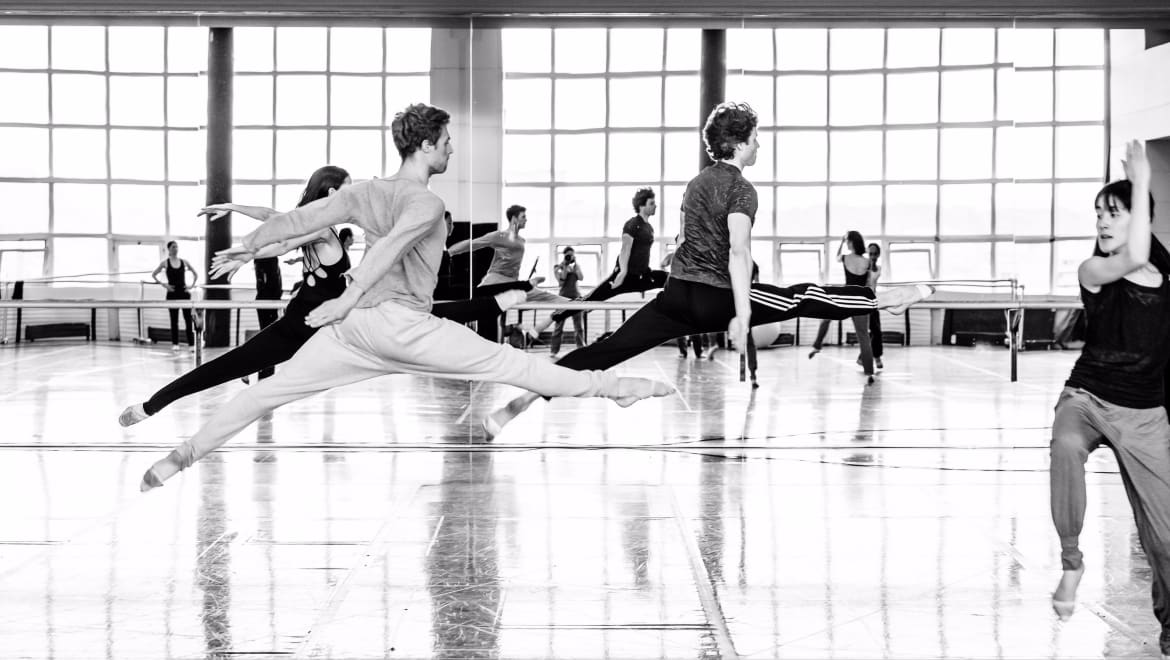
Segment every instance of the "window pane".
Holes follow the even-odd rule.
[[[274,78],[270,75],[236,75],[236,84],[233,88],[233,121],[235,125],[272,125],[274,121]]]
[[[888,75],[887,114],[886,121],[891,124],[904,123],[935,123],[938,119],[939,74],[934,72],[925,73],[895,74]]]
[[[100,129],[53,129],[53,176],[68,178],[103,178],[107,177],[106,156],[106,132]]]
[[[666,69],[672,71],[686,70],[687,71],[699,69],[700,37],[700,29],[684,28],[672,28],[667,30],[667,48]]]
[[[167,124],[173,126],[198,127],[205,124],[206,110],[206,79],[201,77],[169,77],[167,81]],[[233,94],[239,94],[239,86],[235,86]]]
[[[56,277],[98,273],[107,273],[109,269],[109,242],[104,238],[54,238],[51,243],[53,267],[52,275]]]
[[[43,124],[48,123],[48,75],[39,73],[0,73],[0,89],[3,89],[6,97],[4,102],[0,104],[0,122],[38,123]],[[4,66],[9,66],[9,62],[0,62]]]
[[[862,69],[882,68],[884,51],[884,29],[831,29],[830,34],[830,67],[835,70]]]
[[[881,74],[864,74],[860,75],[835,75],[830,77],[830,123],[834,125],[862,125],[882,123],[882,106],[883,84]]]
[[[324,125],[326,121],[326,80],[324,76],[278,76],[276,86],[277,99],[276,108],[276,120],[278,125]]]
[[[233,59],[236,72],[246,72],[250,71],[269,72],[274,70],[274,29],[265,27],[259,28],[238,27],[233,29],[234,34],[233,45]]]
[[[939,51],[940,31],[935,28],[914,28],[910,29],[888,29],[887,60],[887,68],[938,66],[939,62]]]
[[[164,71],[164,28],[152,26],[109,26],[109,70],[117,72],[156,72],[160,73]]]
[[[996,120],[1013,120],[1014,102],[1015,93],[1014,70],[1010,68],[1002,67],[996,71],[997,80],[996,87]]]
[[[559,187],[554,190],[556,211],[555,224],[556,237],[583,237],[604,235],[605,204],[605,190],[600,187]]]
[[[382,48],[383,30],[379,28],[349,27],[336,27],[330,29],[330,54],[329,67],[332,72],[382,72],[383,55]]]
[[[116,262],[113,270],[119,275],[116,279],[125,282],[132,282],[136,283],[146,278],[162,260],[157,242],[152,241],[143,243],[116,243]]]
[[[992,185],[988,184],[952,184],[940,186],[940,232],[941,236],[984,235],[991,234]]]
[[[941,129],[941,179],[953,179],[990,178],[992,171],[992,130],[980,128],[962,129]]]
[[[935,279],[933,272],[933,261],[934,246],[925,244],[891,244],[888,259],[889,268],[883,279],[887,281],[900,282],[930,280]]]
[[[747,176],[754,181],[774,181],[773,165],[776,154],[770,147],[774,144],[773,131],[769,130],[760,130],[758,134],[758,141],[761,146],[757,153],[757,161],[748,172]]]
[[[606,69],[606,30],[602,28],[559,28],[554,30],[555,73],[603,73]]]
[[[827,117],[827,81],[825,76],[779,76],[776,83],[776,122],[778,126],[825,126]]]
[[[772,58],[773,48],[773,33],[771,29],[749,28],[751,29],[732,29],[727,31],[727,69],[729,73],[741,70],[773,70],[773,62]]]
[[[367,179],[382,175],[382,151],[383,143],[382,130],[332,130],[330,142],[330,153],[326,162],[340,165],[346,169],[354,179]],[[299,177],[307,179],[311,172],[303,172]],[[395,151],[393,162],[397,162],[397,155]]]
[[[52,104],[53,122],[60,124],[106,124],[106,82],[103,76],[85,75],[53,74],[52,79],[53,93]]]
[[[662,29],[640,29],[614,29],[610,31],[610,71],[624,72],[643,71],[661,71],[663,64],[664,33]]]
[[[283,200],[283,203],[273,203],[273,186],[268,184],[260,185],[243,185],[235,184],[233,188],[233,200],[241,204],[271,207],[286,211],[295,205],[295,201]],[[241,237],[257,228],[259,222],[241,214],[233,215],[232,231],[233,237]],[[201,228],[195,235],[202,236],[204,232]]]
[[[513,204],[520,204],[527,208],[528,223],[524,232],[531,238],[545,238],[549,237],[550,219],[550,190],[546,188],[539,188],[504,186],[502,200],[503,204],[498,217],[502,220],[504,216],[504,209]]]
[[[564,182],[579,182],[604,181],[605,155],[605,135],[599,134],[569,135],[559,135],[555,137],[554,151],[555,155],[554,180]]]
[[[272,204],[272,208],[285,210],[295,208],[303,194],[304,186],[301,184],[280,184],[270,187],[264,187],[265,194],[271,194],[274,199]],[[251,224],[252,220],[246,220]]]
[[[12,128],[0,127],[0,144],[5,145],[0,151],[0,176],[15,177],[44,177],[49,175],[49,133],[48,129],[28,128]]]
[[[892,130],[887,132],[886,157],[886,169],[885,178],[919,180],[937,178],[938,137],[936,129],[924,129],[920,130]]]
[[[645,182],[658,181],[662,179],[661,148],[661,136],[657,133],[624,133],[610,136],[608,180],[620,182]]]
[[[55,69],[93,70],[100,71],[105,70],[106,55],[105,42],[105,28],[98,26],[52,26],[52,53],[51,66]]]
[[[758,204],[757,211],[753,227],[753,234],[757,236],[775,235],[775,224],[774,219],[775,211],[774,206],[775,192],[772,186],[762,185],[756,185]]]
[[[779,281],[783,284],[793,284],[805,282],[819,283],[824,281],[823,263],[822,262],[823,254],[821,250],[813,249],[809,246],[786,246],[782,245],[779,254]]]
[[[830,190],[829,219],[829,232],[831,236],[842,235],[851,230],[859,231],[864,235],[879,235],[881,231],[882,203],[882,191],[880,186],[832,186]]]
[[[388,76],[385,81],[386,97],[386,111],[385,126],[389,127],[396,114],[404,110],[411,105],[421,103],[430,103],[430,82],[428,76]]]
[[[167,131],[168,145],[168,178],[173,181],[198,181],[203,178],[206,172],[206,150],[205,137],[203,131]]]
[[[665,146],[663,179],[671,181],[687,181],[698,173],[699,143],[696,133],[670,132],[664,134]]]
[[[336,126],[378,126],[381,118],[382,91],[380,78],[366,77],[332,76],[330,83],[331,107],[330,124]]]
[[[995,55],[995,30],[991,28],[947,28],[942,31],[942,65],[964,65],[990,63],[994,61]]]
[[[994,105],[994,73],[992,69],[942,72],[942,122],[989,121],[993,119]]]
[[[1104,119],[1104,72],[1100,70],[1074,70],[1072,71],[1057,71],[1056,76],[1056,121],[1099,121]]]
[[[659,213],[662,218],[662,236],[673,238],[679,234],[679,226],[681,203],[685,190],[684,186],[664,186],[659,201]]]
[[[322,130],[282,130],[276,132],[276,178],[304,180],[309,174],[326,162],[326,132]]]
[[[795,187],[779,186],[776,191],[776,234],[788,236],[823,236],[827,234],[826,221],[827,192],[825,187]]]
[[[781,131],[776,134],[776,160],[777,164],[776,181],[826,181],[828,157],[826,131]]]
[[[996,184],[996,197],[997,233],[1012,233],[1019,236],[1051,236],[1051,223],[1052,185],[1047,183],[1016,183],[1012,184]]]
[[[886,235],[921,236],[936,236],[936,214],[937,188],[932,185],[891,185],[886,188]]]
[[[233,176],[238,179],[271,179],[273,172],[273,131],[269,129],[234,129],[233,134]]]
[[[1083,65],[1104,65],[1104,30],[1098,29],[1058,29],[1055,36],[1056,65],[1060,66]]]
[[[110,76],[110,123],[116,125],[147,126],[163,126],[164,101],[163,77],[142,77]]]
[[[645,78],[614,79],[610,81],[609,106],[609,125],[617,127],[657,127],[661,125],[661,78]],[[566,89],[558,87],[558,95]],[[573,99],[565,99],[567,103]]]
[[[1055,188],[1055,236],[1089,236],[1095,233],[1094,216],[1094,206],[1096,195],[1101,187],[1099,183],[1056,183]]]
[[[113,233],[146,234],[160,236],[166,234],[166,209],[164,188],[160,186],[142,185],[120,185],[116,184],[111,186],[111,224]]]
[[[772,76],[748,75],[732,75],[727,77],[727,99],[739,102],[746,102],[757,113],[760,126],[769,126],[774,124],[774,114],[773,105],[774,99],[773,80]]]
[[[551,139],[549,135],[515,135],[505,134],[503,140],[503,181],[508,182],[550,181],[551,168]]]
[[[5,216],[0,222],[0,233],[30,233],[47,232],[49,227],[48,218],[49,214],[48,205],[49,185],[42,183],[0,183],[0,198],[6,200]]]
[[[551,125],[551,81],[540,79],[505,79],[503,83],[504,113],[504,129],[548,129]]]
[[[173,73],[196,73],[206,70],[209,32],[206,28],[170,27],[167,31],[167,71]],[[238,46],[232,45],[235,53]]]
[[[666,78],[664,121],[667,126],[694,126],[697,121],[697,112],[693,101],[699,97],[699,78],[695,76],[672,76]]]
[[[162,180],[164,176],[164,133],[159,131],[129,130],[115,129],[110,131],[110,152],[111,178],[151,180]]]
[[[1053,107],[1053,71],[1022,71],[1016,70],[1013,76],[1013,84],[1011,89],[1013,114],[1011,118],[1017,122],[1040,121],[1051,121]]]
[[[83,233],[104,234],[108,231],[107,214],[107,188],[105,184],[84,184],[58,183],[53,186],[53,231],[57,233]]]
[[[756,263],[759,269],[759,281],[763,283],[773,283],[777,282],[776,268],[774,263],[776,251],[774,242],[770,240],[753,240],[751,244],[751,252]]]
[[[990,279],[992,274],[991,269],[991,243],[940,243],[939,248],[939,279]]]
[[[1021,28],[1013,31],[1012,36],[1012,50],[1015,67],[1044,67],[1053,65],[1053,29],[1025,29]]]
[[[503,71],[510,72],[546,73],[551,71],[551,30],[542,28],[507,28],[501,30]]]
[[[431,33],[431,28],[388,28],[386,32],[386,51],[385,70],[389,72],[428,73],[431,69],[430,53]],[[409,57],[402,55],[409,53]]]
[[[276,55],[277,71],[324,71],[326,67],[327,51],[326,52],[327,29],[318,27],[279,27],[276,34]]]
[[[1079,240],[1063,240],[1054,242],[1055,279],[1053,283],[1052,293],[1058,295],[1079,294],[1078,271],[1080,264],[1092,254],[1095,243],[1094,239],[1081,239]]]
[[[830,135],[830,178],[834,181],[857,181],[878,180],[882,179],[882,135],[880,131],[832,131]]]
[[[1100,126],[1067,126],[1056,128],[1055,147],[1056,178],[1070,178],[1077,177],[1102,179],[1105,172],[1104,128]]]
[[[1051,286],[1051,245],[1047,243],[1030,243],[1016,242],[1012,250],[1014,258],[1014,274],[1025,289],[1025,294],[1049,294]]]
[[[776,29],[777,70],[825,70],[827,66],[827,46],[828,32],[824,29],[800,29]]]
[[[17,251],[6,251],[0,254],[0,281],[13,281],[21,279],[32,279],[44,276],[44,263],[45,255],[44,251],[31,252]],[[38,246],[42,243],[37,241]]]
[[[1014,138],[1015,127],[1009,125],[997,127],[995,131],[995,178],[1006,179],[1015,177]]]
[[[555,94],[555,128],[562,129],[599,128],[605,127],[606,95],[605,79],[561,79],[556,81]]]
[[[175,236],[202,236],[205,232],[205,218],[195,215],[204,206],[206,200],[204,186],[168,186],[167,210],[169,223],[168,235]],[[242,222],[233,219],[233,229]],[[244,203],[256,203],[244,201]]]
[[[1052,127],[1017,127],[1013,127],[1011,136],[1007,143],[997,145],[998,149],[1008,157],[1013,168],[1011,174],[1014,178],[1021,179],[1052,178]]]
[[[44,26],[22,25],[0,25],[0,61],[8,68],[31,69],[43,69],[48,67],[48,28]]]

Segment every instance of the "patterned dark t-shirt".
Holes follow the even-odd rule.
[[[730,289],[729,259],[730,241],[727,221],[730,214],[739,213],[746,215],[754,223],[758,200],[754,186],[744,178],[740,169],[725,163],[716,163],[707,167],[687,185],[682,204],[683,220],[683,239],[671,264],[670,277]]]
[[[649,265],[650,253],[654,240],[654,231],[652,225],[646,221],[639,215],[636,215],[625,223],[623,230],[623,234],[632,236],[633,241],[628,262],[629,274],[636,274],[643,273],[651,270]],[[616,271],[620,265],[620,260],[615,266]]]

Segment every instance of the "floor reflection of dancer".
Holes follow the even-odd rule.
[[[846,285],[869,287],[871,263],[864,240],[858,231],[850,231],[842,238],[837,257],[843,267]],[[870,313],[851,318],[861,353],[858,362],[868,377],[874,374],[875,360],[880,354],[880,348],[876,353],[871,343],[869,328]],[[810,359],[821,352],[831,321],[821,320],[813,346],[809,354]],[[880,366],[880,357],[876,363]]]
[[[576,369],[611,367],[671,339],[701,332],[727,331],[735,347],[745,348],[750,325],[778,322],[798,316],[843,319],[881,307],[897,313],[932,292],[927,286],[901,287],[877,295],[865,286],[822,287],[814,284],[799,284],[784,288],[766,284],[751,284],[750,232],[757,208],[756,191],[741,171],[755,163],[758,147],[756,113],[745,104],[722,103],[712,111],[702,133],[713,162],[689,182],[682,202],[683,237],[673,261],[670,276],[662,293],[637,311],[608,338],[567,354],[557,364]],[[493,435],[540,396],[535,394],[525,394],[483,420],[486,433]]]
[[[321,303],[337,298],[346,289],[344,275],[351,267],[343,236],[329,227],[273,244],[255,253],[271,259],[297,248],[301,249],[302,280],[280,319],[234,349],[193,369],[160,389],[144,402],[127,407],[118,419],[122,426],[133,425],[155,414],[177,400],[258,371],[269,370],[291,358],[319,329],[305,323],[306,316]],[[523,292],[514,291],[487,298],[436,304],[433,315],[466,323],[487,313],[498,313],[523,300]],[[315,171],[308,181],[298,204],[298,208],[332,195],[351,183],[348,173],[340,167],[326,166]],[[272,209],[228,203],[209,206],[201,212],[214,220],[234,211],[265,222],[279,213]],[[229,257],[215,257],[212,276],[229,275],[255,256],[240,252]]]
[[[1170,253],[1151,235],[1152,198],[1149,193],[1150,167],[1140,142],[1128,143],[1124,165],[1127,179],[1107,185],[1096,196],[1096,250],[1077,270],[1086,321],[1085,344],[1058,400],[1052,432],[1050,477],[1052,518],[1061,541],[1062,578],[1052,596],[1054,610],[1063,619],[1072,615],[1084,566],[1079,545],[1086,507],[1085,463],[1090,452],[1103,444],[1113,448],[1143,547],[1149,561],[1154,613],[1161,625],[1160,648],[1163,658],[1170,658],[1170,441],[1163,380],[1170,354],[1170,279]]]
[[[625,293],[641,292],[664,287],[668,274],[662,270],[652,270],[649,265],[650,254],[654,241],[654,229],[649,219],[658,211],[654,190],[642,187],[636,191],[631,202],[636,214],[623,225],[621,250],[612,273],[582,300],[586,302],[604,301]],[[553,321],[560,321],[572,314],[572,310],[563,310],[553,315]]]
[[[526,207],[514,204],[506,210],[508,228],[456,243],[446,250],[453,256],[489,247],[493,249],[493,256],[487,272],[472,294],[481,295],[491,287],[520,280],[520,268],[524,256],[526,241],[519,233],[527,224]],[[522,324],[521,328],[530,339],[535,338],[555,321],[551,312],[541,312],[533,324]],[[534,287],[527,294],[527,302],[566,302],[566,299]],[[536,286],[546,278],[540,277],[530,280]]]
[[[398,373],[500,382],[554,396],[607,397],[624,406],[650,396],[663,396],[672,391],[666,384],[639,378],[619,378],[611,373],[565,369],[507,346],[485,340],[466,327],[429,314],[446,235],[443,201],[427,188],[432,175],[446,171],[452,148],[447,127],[450,117],[444,110],[418,103],[395,115],[390,129],[403,163],[394,177],[355,184],[319,201],[273,217],[243,239],[243,245],[223,252],[227,255],[253,254],[268,245],[321,230],[341,222],[352,222],[365,232],[368,247],[361,264],[345,274],[350,283],[339,297],[325,302],[309,313],[305,321],[313,327],[331,326],[313,335],[276,375],[240,392],[230,401],[216,409],[194,436],[145,471],[142,490],[156,487],[218,447],[268,411],[311,395],[385,374]]]

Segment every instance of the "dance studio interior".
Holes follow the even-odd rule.
[[[731,659],[1170,658],[1170,233],[1170,5],[1163,0],[953,0],[512,1],[4,0],[0,15],[0,549],[0,657],[16,659]]]

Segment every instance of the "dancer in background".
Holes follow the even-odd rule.
[[[568,300],[579,300],[581,295],[577,285],[582,278],[582,272],[579,264],[576,260],[574,248],[567,246],[563,250],[563,261],[554,267],[554,273],[560,285],[559,295]],[[585,344],[585,337],[583,327],[583,313],[578,311],[569,315],[573,322],[575,346],[581,349]],[[551,343],[550,351],[553,358],[557,358],[563,337],[565,318],[555,322]]]
[[[856,231],[849,231],[842,239],[836,258],[842,263],[846,286],[869,287],[870,271],[871,264],[862,235]],[[871,383],[874,372],[874,353],[870,339],[869,326],[870,312],[863,315],[851,317],[860,350],[858,361]],[[821,352],[831,321],[821,320],[818,331],[808,358],[812,358]]]
[[[161,262],[151,274],[153,280],[167,289],[165,300],[191,300],[190,288],[198,283],[198,273],[187,260],[178,257],[178,243],[172,239],[165,244],[169,256]],[[178,318],[180,310],[176,308],[169,308],[170,330],[173,351],[179,351]],[[191,309],[182,308],[187,343],[193,351],[195,342]],[[158,280],[158,274],[164,271],[167,280],[165,284]],[[187,272],[192,273],[192,280],[189,286],[186,279]]]

